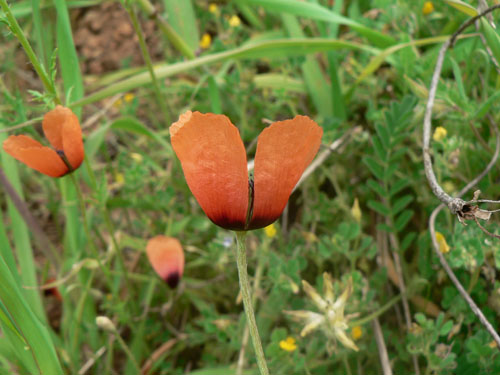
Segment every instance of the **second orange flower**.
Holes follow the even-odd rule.
[[[37,141],[24,135],[10,136],[3,143],[3,147],[6,152],[18,160],[30,167],[46,175],[53,177],[61,177],[71,172],[80,166],[84,158],[84,149],[81,129],[77,116],[68,108],[62,106],[59,106],[45,114],[42,124],[44,134],[54,149],[44,146]]]

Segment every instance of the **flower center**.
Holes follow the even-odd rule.
[[[253,211],[254,191],[254,184],[253,175],[250,175],[248,180],[249,186],[249,190],[248,205],[246,218],[245,225],[245,230],[247,229],[250,223],[252,217]]]

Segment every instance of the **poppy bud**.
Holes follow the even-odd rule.
[[[184,265],[184,255],[182,247],[179,241],[174,238],[162,235],[158,235],[149,240],[146,249],[147,256],[153,268],[156,272],[171,288],[175,288],[178,284],[183,273]]]

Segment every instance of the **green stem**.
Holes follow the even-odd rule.
[[[402,295],[398,295],[392,299],[378,310],[363,318],[353,321],[349,322],[349,326],[352,327],[365,324],[376,318],[382,314],[398,302],[402,297]]]
[[[141,374],[142,372],[140,367],[136,359],[124,340],[123,339],[117,330],[115,330],[114,333],[116,339],[117,339],[126,355],[128,356],[130,361],[135,369],[137,374]]]
[[[261,375],[269,375],[269,373],[262,346],[255,318],[249,284],[247,271],[246,248],[245,242],[246,232],[236,232],[237,243],[236,258],[241,292],[248,325],[254,348],[258,366]]]
[[[0,6],[4,12],[8,23],[9,28],[19,41],[43,84],[46,90],[53,98],[55,104],[62,104],[57,94],[54,84],[45,70],[43,66],[39,61],[33,49],[24,34],[24,33],[13,14],[6,0],[0,0]]]
[[[127,2],[125,2],[124,6],[128,13],[135,31],[138,37],[139,44],[143,58],[150,74],[153,85],[153,87],[158,103],[163,115],[164,119],[166,123],[171,123],[171,117],[167,109],[166,105],[167,101],[163,96],[160,89],[160,86],[155,74],[153,65],[150,54],[149,54],[142,30],[139,23],[136,12],[133,6]]]

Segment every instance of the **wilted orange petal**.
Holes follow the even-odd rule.
[[[56,108],[45,114],[42,124],[43,129],[46,137],[55,149],[63,151],[67,159],[73,168],[74,169],[78,168],[82,162],[84,157],[84,149],[81,128],[77,116],[68,108],[58,105]]]
[[[306,116],[296,116],[294,119],[276,122],[264,130],[259,137],[255,159],[254,182],[254,196],[253,215],[248,229],[255,229],[264,227],[275,221],[281,214],[287,202],[292,191],[303,172],[313,159],[319,148],[323,131],[315,122]]]
[[[48,147],[43,146],[38,142],[24,135],[20,135],[18,136],[9,136],[3,143],[3,147],[6,152],[18,160],[30,167],[42,173],[52,177],[60,177],[68,172],[68,168],[54,150]]]
[[[179,121],[170,126],[171,142],[174,150],[181,162],[186,180],[193,194],[208,217],[216,224],[227,229],[240,230],[244,229],[248,204],[248,179],[245,149],[238,130],[226,116],[189,111],[179,117]]]
[[[170,287],[174,288],[178,283],[183,274],[184,264],[184,255],[182,247],[179,241],[175,238],[159,235],[149,240],[147,246],[146,250],[148,258],[153,268],[161,278],[167,282]]]

